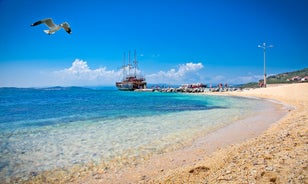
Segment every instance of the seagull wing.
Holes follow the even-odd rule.
[[[58,25],[54,24],[53,20],[50,18],[45,18],[47,19],[43,19],[36,22],[31,25],[32,26],[36,26],[41,24],[44,23],[50,28],[52,28]]]
[[[57,26],[53,21],[51,18],[47,18],[47,19],[40,20],[43,22],[50,28],[53,28]]]
[[[41,19],[40,21],[38,21],[32,24],[31,26],[36,26],[43,23]]]
[[[67,33],[71,34],[71,32],[72,32],[70,27],[68,23],[66,22],[65,22],[60,25],[60,26],[64,28]]]

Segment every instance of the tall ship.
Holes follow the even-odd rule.
[[[128,91],[132,91],[140,89],[146,89],[146,83],[147,85],[145,78],[140,75],[141,74],[137,75],[138,65],[136,53],[136,49],[134,52],[134,60],[132,64],[131,65],[130,51],[128,54],[128,63],[126,63],[126,57],[124,52],[123,59],[123,66],[122,64],[123,77],[122,81],[118,82],[116,82],[116,86],[119,90]]]

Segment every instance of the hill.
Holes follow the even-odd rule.
[[[278,74],[273,76],[269,76],[267,79],[267,83],[269,84],[284,83],[290,83],[297,82],[301,81],[301,79],[307,76],[308,76],[308,68],[307,68],[300,70],[291,72],[281,73],[283,74]]]
[[[305,69],[289,72],[274,75],[267,77],[267,84],[271,84],[286,83],[306,82],[308,82],[308,68],[305,68]],[[254,88],[259,87],[258,84],[259,83],[253,82],[249,83],[248,83],[241,86],[243,88]],[[302,81],[303,78],[307,77],[306,81]],[[259,81],[263,81],[263,78],[262,80]]]

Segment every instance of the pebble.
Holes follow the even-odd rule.
[[[273,167],[269,166],[265,167],[265,170],[268,171],[273,171],[275,169]]]

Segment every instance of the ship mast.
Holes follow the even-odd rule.
[[[123,78],[124,80],[127,76],[130,77],[131,73],[131,69],[134,68],[134,77],[137,77],[137,74],[138,64],[136,50],[134,50],[134,59],[132,64],[131,61],[131,52],[129,49],[128,54],[128,61],[126,65],[126,54],[124,51],[123,56],[123,63],[122,67],[123,71]]]
[[[129,49],[128,56],[128,76],[130,76],[131,64],[130,51]]]
[[[136,78],[137,74],[136,76],[136,71],[138,67],[137,65],[138,65],[136,52],[136,48],[134,51],[134,75]]]
[[[122,67],[123,73],[123,79],[125,79],[127,74],[126,69],[126,54],[124,51],[123,56],[123,63]]]

